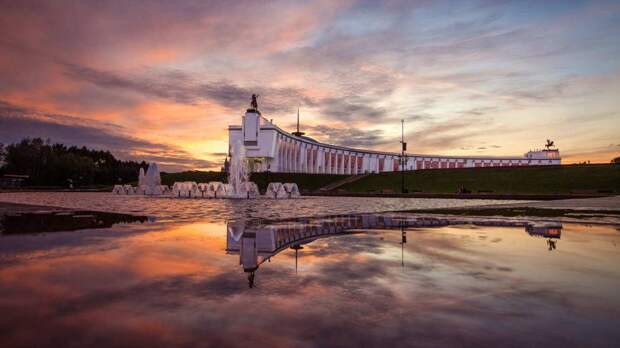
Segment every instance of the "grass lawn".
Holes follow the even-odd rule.
[[[301,191],[315,191],[331,183],[348,177],[348,175],[337,175],[315,174],[282,173],[253,173],[251,176],[251,180],[255,182],[263,192],[269,182],[279,182],[283,183],[288,182],[292,182],[296,183]]]
[[[314,191],[333,182],[347,177],[347,175],[331,175],[309,174],[283,173],[251,173],[251,180],[256,183],[263,192],[269,182],[292,182],[296,183],[301,191]],[[194,181],[198,183],[206,183],[212,181],[216,181],[227,182],[227,174],[220,172],[194,171],[185,171],[187,172],[169,173],[161,173],[162,184],[172,186],[174,182],[189,181]]]
[[[474,168],[456,169],[440,169],[405,172],[406,188],[411,192],[438,193],[456,193],[459,188],[463,186],[474,193],[481,192],[501,194],[559,194],[582,193],[613,193],[620,194],[620,165],[604,164],[600,165],[577,165],[529,167]],[[373,174],[352,183],[339,187],[339,189],[351,192],[379,192],[386,191],[401,192],[401,173],[389,173]]]
[[[199,183],[207,183],[211,181],[227,181],[227,177],[226,173],[211,171],[184,171],[186,172],[170,173],[161,173],[162,184],[171,186],[176,182],[189,181],[193,181]]]

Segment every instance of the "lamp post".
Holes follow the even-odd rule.
[[[405,188],[405,158],[406,144],[404,141],[404,119],[401,119],[401,192],[406,194],[407,190]]]

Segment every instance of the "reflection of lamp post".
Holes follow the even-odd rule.
[[[407,242],[406,235],[405,227],[403,222],[401,222],[401,266],[404,267],[404,244]]]
[[[295,250],[295,270],[297,275],[298,265],[298,250],[304,249],[302,248],[304,247],[299,244],[295,244],[290,247],[290,248]]]

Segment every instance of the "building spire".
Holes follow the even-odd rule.
[[[306,133],[302,132],[300,132],[300,115],[299,108],[298,106],[297,115],[297,128],[296,132],[291,133],[296,136],[302,136]]]

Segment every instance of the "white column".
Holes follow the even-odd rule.
[[[334,160],[333,167],[334,165],[333,174],[340,174],[339,171],[338,154],[339,156],[338,151],[334,151]]]
[[[294,144],[292,140],[289,140],[289,168],[288,172],[292,173],[293,171],[294,173]]]
[[[334,170],[334,174],[340,174],[340,165],[338,161],[339,159],[339,155],[340,155],[338,151],[335,152],[334,161],[335,168]]]
[[[339,151],[337,151],[336,156],[336,173],[338,174],[342,174],[341,170],[342,160],[342,153]]]
[[[279,151],[280,147],[279,142],[277,135],[276,136],[276,140],[275,155],[273,160],[271,163],[271,171],[278,171],[279,167]]]
[[[326,149],[325,152],[325,174],[331,174],[331,154],[330,149]]]
[[[361,167],[361,173],[359,174],[364,174],[367,169],[368,161],[368,159],[367,155],[363,154],[361,154],[360,158],[361,164],[360,169]]]
[[[347,162],[346,160],[346,165],[345,174],[350,175],[352,174],[351,169],[351,154],[349,151],[346,156]]]
[[[307,149],[305,145],[305,143],[300,143],[300,147],[301,159],[300,157],[301,165],[300,172],[303,173],[307,173]]]
[[[292,171],[296,173],[297,172],[299,171],[299,145],[297,141],[293,140],[292,145],[293,143],[293,166]]]
[[[310,156],[308,165],[309,167],[309,173],[316,173],[316,166],[314,156],[314,152],[315,150],[313,145],[311,145],[309,146],[310,150],[309,156]]]
[[[273,168],[274,166],[273,171],[278,172],[280,171],[280,152],[282,148],[282,146],[280,143],[280,137],[278,136],[276,136],[276,159]]]
[[[291,145],[289,139],[286,139],[286,152],[285,156],[286,158],[285,162],[286,164],[285,168],[285,172],[290,172],[291,170]]]
[[[319,148],[317,147],[316,146],[313,150],[313,163],[314,169],[313,173],[319,173]],[[316,156],[314,155],[314,151],[316,151]]]
[[[282,172],[286,172],[287,170],[288,163],[287,160],[287,154],[288,144],[285,138],[283,138],[282,141],[282,147],[283,145],[282,154]]]
[[[296,172],[302,172],[302,164],[301,159],[302,161],[302,157],[301,148],[302,150],[301,144],[302,146],[301,142],[296,141],[296,151],[297,157],[296,164],[297,164],[296,168]]]
[[[289,139],[288,142],[288,172],[293,172],[294,164],[294,163],[293,142]]]
[[[371,157],[371,171],[372,173],[376,173],[378,168],[378,159],[377,155],[374,155],[374,153]]]
[[[325,162],[326,160],[325,169],[325,174],[330,174],[331,154],[329,149],[325,149]]]
[[[295,173],[297,170],[297,145],[295,140],[291,140],[291,173]]]
[[[287,145],[284,138],[282,138],[280,142],[281,149],[280,156],[281,163],[280,166],[281,172],[285,172],[286,170],[286,145]]]
[[[282,138],[279,138],[278,141],[278,172],[280,172],[284,171],[284,162],[282,158],[282,154],[284,150],[284,148],[282,142]]]
[[[339,154],[339,156],[340,162],[338,168],[339,166],[339,174],[345,174],[344,167],[344,158],[345,156],[344,151]]]
[[[309,146],[309,151],[308,155],[309,157],[308,168],[308,172],[311,173],[315,173],[314,154],[314,146],[310,145]]]
[[[298,171],[298,156],[299,158],[298,151],[298,145],[296,141],[294,139],[292,142],[292,161],[292,172],[294,172],[294,173]]]
[[[299,166],[298,171],[301,173],[305,172],[304,171],[304,160],[306,157],[306,148],[304,148],[304,143],[300,142],[299,143]]]
[[[306,173],[306,155],[307,151],[304,143],[300,143],[300,173]]]

